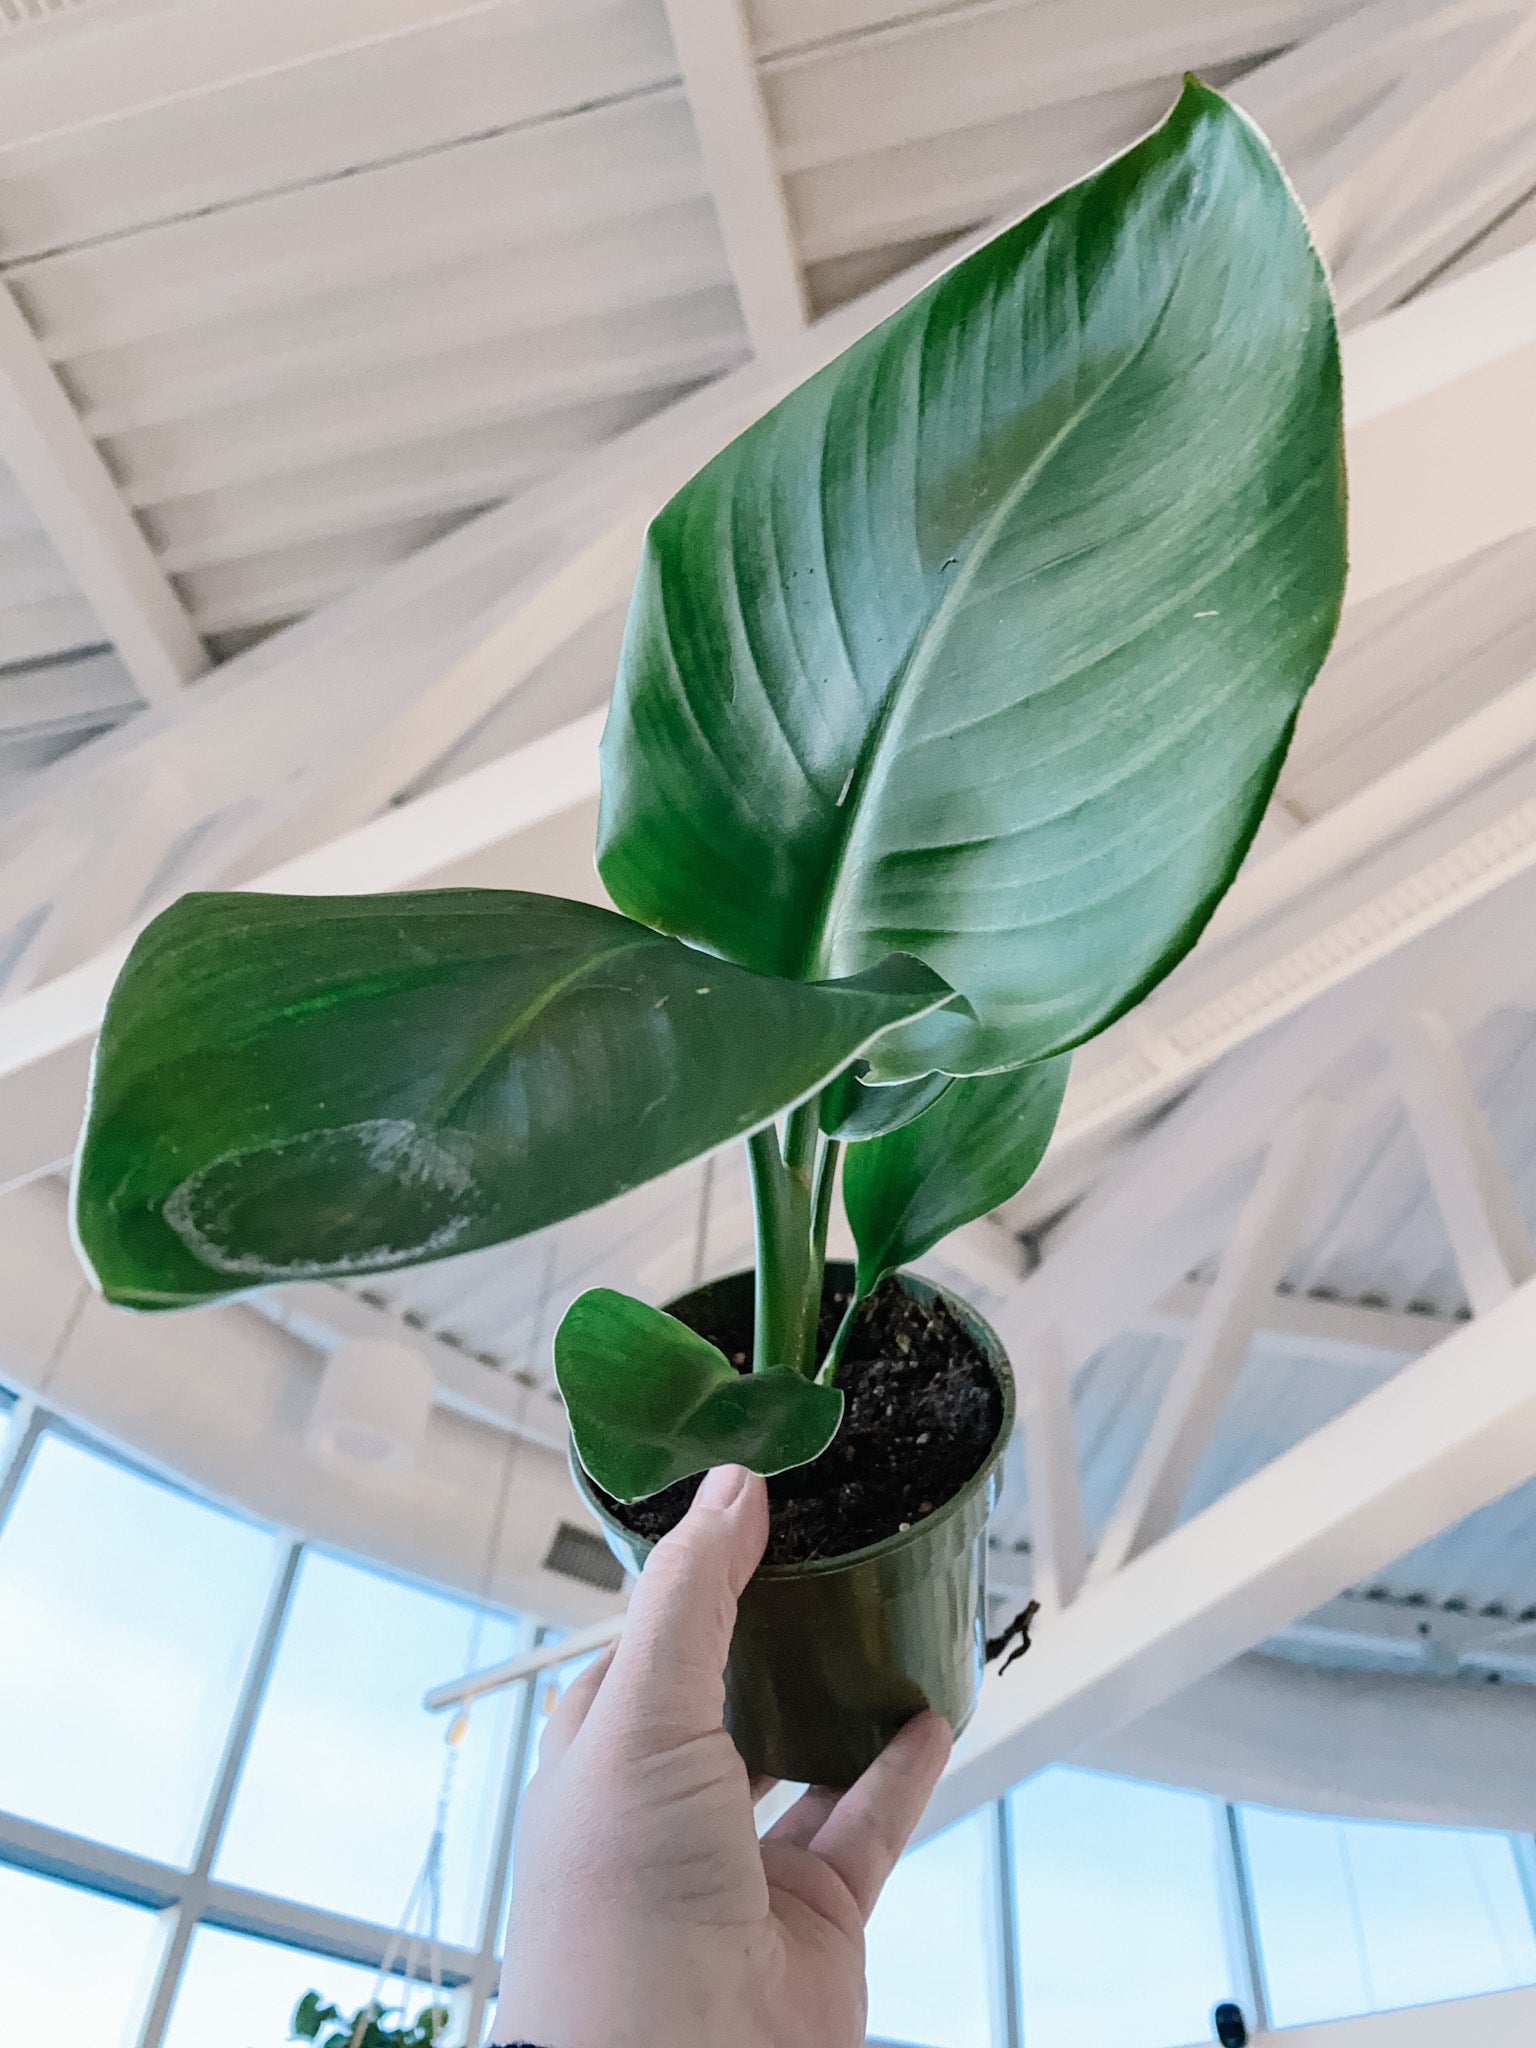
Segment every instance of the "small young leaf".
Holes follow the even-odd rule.
[[[818,1088],[884,1031],[951,999],[951,990],[925,967],[897,955],[844,982],[808,984],[752,974],[594,906],[518,892],[454,890],[386,896],[300,898],[241,893],[185,896],[139,937],[108,1001],[73,1191],[77,1240],[106,1296],[138,1309],[179,1307],[269,1282],[381,1271],[504,1241],[586,1210],[763,1123]]]
[[[821,1131],[830,1138],[847,1142],[867,1141],[895,1130],[919,1116],[946,1091],[953,1077],[938,1071],[914,1081],[877,1086],[864,1085],[863,1075],[868,1072],[868,1062],[860,1059],[829,1083],[820,1098]]]
[[[923,1115],[886,1136],[850,1148],[844,1159],[844,1206],[858,1247],[857,1290],[866,1296],[882,1277],[927,1251],[949,1233],[1009,1199],[1026,1183],[1043,1157],[1056,1123],[1071,1057],[1063,1054],[1045,1062],[994,1075],[959,1080]]]
[[[567,1407],[575,1444],[584,1469],[611,1494],[628,1503],[718,1464],[738,1463],[766,1476],[807,1462],[827,1447],[841,1422],[843,1399],[838,1389],[820,1386],[789,1367],[739,1374],[716,1347],[671,1316],[610,1289],[584,1292],[567,1310],[554,1339],[556,1378]]]

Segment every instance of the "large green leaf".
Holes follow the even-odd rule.
[[[989,1071],[1041,1058],[1090,1036],[1139,999],[1191,946],[1235,872],[1272,791],[1299,705],[1334,634],[1345,570],[1340,368],[1328,286],[1294,197],[1260,134],[1219,96],[1194,82],[1151,136],[972,255],[768,413],[681,490],[650,526],[604,744],[599,869],[620,908],[762,972],[811,978],[852,972],[899,948],[923,958],[969,998],[979,1023],[951,1010],[885,1040],[873,1063],[882,1079]]]
[[[853,980],[809,986],[750,974],[599,908],[532,894],[456,890],[355,898],[212,894],[183,897],[142,934],[112,992],[98,1048],[74,1191],[77,1239],[108,1298],[139,1307],[174,1307],[270,1281],[380,1271],[517,1237],[597,1204],[762,1123],[817,1088],[884,1029],[947,999],[949,990],[914,960],[892,960]]]
[[[568,1309],[555,1336],[556,1374],[581,1462],[594,1479],[616,1498],[630,1502],[715,1465],[736,1462],[766,1476],[807,1462],[826,1448],[840,1424],[844,1400],[840,1391],[819,1385],[788,1365],[740,1374],[714,1345],[671,1316],[615,1291],[601,1288],[586,1291]]]
[[[844,1205],[858,1248],[856,1287],[860,1296],[867,1295],[884,1275],[921,1256],[949,1233],[1005,1202],[1028,1181],[1043,1157],[1055,1125],[1067,1079],[1070,1055],[1059,1055],[1045,1062],[999,1074],[958,1080],[924,1114],[890,1134],[849,1148],[843,1166]]]
[[[894,1130],[919,1116],[953,1084],[953,1076],[936,1072],[911,1081],[879,1086],[865,1085],[863,1077],[870,1063],[861,1059],[827,1085],[820,1098],[820,1126],[826,1136],[847,1142],[868,1140]]]

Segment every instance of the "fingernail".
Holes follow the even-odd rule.
[[[696,1504],[714,1511],[726,1511],[733,1507],[740,1498],[750,1477],[747,1468],[733,1463],[711,1469],[706,1475],[696,1495]]]

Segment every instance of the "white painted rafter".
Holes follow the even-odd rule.
[[[12,148],[74,135],[176,102],[193,99],[394,37],[488,12],[505,0],[258,0],[200,0],[190,9],[183,0],[140,0],[133,7],[82,10],[79,17],[57,24],[50,36],[8,47],[0,76],[0,148]]]
[[[960,244],[819,322],[808,333],[646,422],[298,626],[223,667],[216,698],[199,691],[196,716],[149,726],[132,741],[87,749],[67,771],[38,781],[38,800],[59,823],[77,806],[88,830],[126,800],[123,787],[159,757],[174,756],[196,787],[260,797],[271,813],[265,845],[246,873],[362,820],[440,757],[528,672],[530,649],[546,653],[589,622],[598,596],[622,596],[645,520],[694,470],[787,391],[897,307],[970,244]],[[1536,360],[1530,365],[1533,403],[1498,432],[1495,399],[1521,377],[1536,334],[1529,268],[1510,258],[1499,270],[1496,318],[1486,281],[1462,279],[1350,340],[1347,350],[1357,590],[1390,575],[1394,546],[1411,545],[1413,570],[1459,558],[1525,516],[1520,496],[1536,469],[1507,459],[1520,416],[1536,421]],[[1393,419],[1401,412],[1429,466],[1402,474],[1392,455]],[[1480,496],[1469,485],[1477,463],[1497,466],[1497,488]],[[1487,378],[1498,383],[1479,419],[1472,416],[1474,395]],[[1425,424],[1444,387],[1454,387],[1455,403]],[[1447,476],[1470,480],[1447,493]]]
[[[1258,1322],[1294,1249],[1318,1167],[1329,1138],[1329,1121],[1323,1105],[1308,1101],[1283,1121],[1270,1143],[1262,1169],[1223,1250],[1218,1276],[1200,1309],[1148,1435],[1094,1555],[1092,1577],[1108,1577],[1172,1528],[1250,1347]]]
[[[1274,141],[1308,209],[1314,233],[1329,260],[1344,320],[1351,325],[1379,313],[1410,292],[1493,221],[1536,180],[1536,126],[1529,117],[1536,77],[1536,20],[1506,0],[1380,0],[1352,11],[1236,82],[1232,94]]]
[[[1020,1414],[1030,1505],[1033,1555],[1033,1593],[1048,1614],[1066,1607],[1076,1598],[1087,1573],[1089,1554],[1071,1396],[1072,1369],[1056,1329],[1048,1324],[1013,1352],[1020,1393]]]
[[[1393,1066],[1470,1303],[1479,1316],[1494,1308],[1536,1274],[1530,1230],[1475,1095],[1453,1035],[1444,1018],[1434,1010],[1416,1009],[1399,1020],[1389,1036]]]
[[[1006,1678],[988,1676],[977,1711],[923,1820],[923,1834],[932,1834],[1038,1769],[1119,1728],[1413,1548],[1536,1474],[1536,1381],[1528,1367],[1536,1326],[1536,1285],[1528,1284],[1490,1314],[1474,1322],[1101,1582],[1093,1584],[1042,1630],[1028,1660]]]
[[[1346,1369],[1380,1371],[1421,1356],[1457,1329],[1457,1318],[1277,1291],[1259,1308],[1253,1334],[1254,1355],[1289,1362],[1303,1356]],[[1132,1327],[1141,1334],[1185,1340],[1205,1309],[1213,1291],[1210,1283],[1184,1280],[1172,1287],[1150,1308],[1135,1316]]]
[[[9,466],[42,526],[146,701],[169,698],[207,667],[208,656],[180,600],[118,492],[113,479],[9,290],[0,284],[0,458]]]
[[[805,289],[773,139],[741,0],[664,0],[732,276],[754,347],[761,354],[798,335],[808,323]]]

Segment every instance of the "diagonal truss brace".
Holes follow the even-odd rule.
[[[1033,1593],[1048,1614],[1066,1606],[1078,1595],[1088,1568],[1088,1547],[1071,1398],[1072,1366],[1058,1329],[1050,1325],[1019,1349],[1019,1371],[1024,1454],[1030,1503],[1034,1568]]]
[[[1403,1101],[1421,1150],[1434,1196],[1450,1237],[1457,1266],[1475,1314],[1486,1314],[1536,1273],[1530,1231],[1478,1103],[1449,1025],[1437,1011],[1421,1009],[1409,1013],[1390,1033],[1391,1057]]]
[[[1529,1363],[1536,1322],[1536,1282],[1531,1282],[1425,1356],[1081,1596],[1041,1630],[1032,1655],[1007,1680],[988,1676],[977,1712],[921,1823],[925,1837],[999,1795],[1021,1778],[1119,1728],[1413,1548],[1536,1475],[1536,1382]]]
[[[1095,1555],[1091,1573],[1097,1579],[1110,1575],[1171,1530],[1250,1346],[1255,1330],[1297,1241],[1321,1157],[1327,1150],[1331,1121],[1326,1104],[1307,1101],[1285,1121],[1269,1145],[1264,1164],[1223,1253],[1217,1278],[1201,1307],[1137,1461]]]

